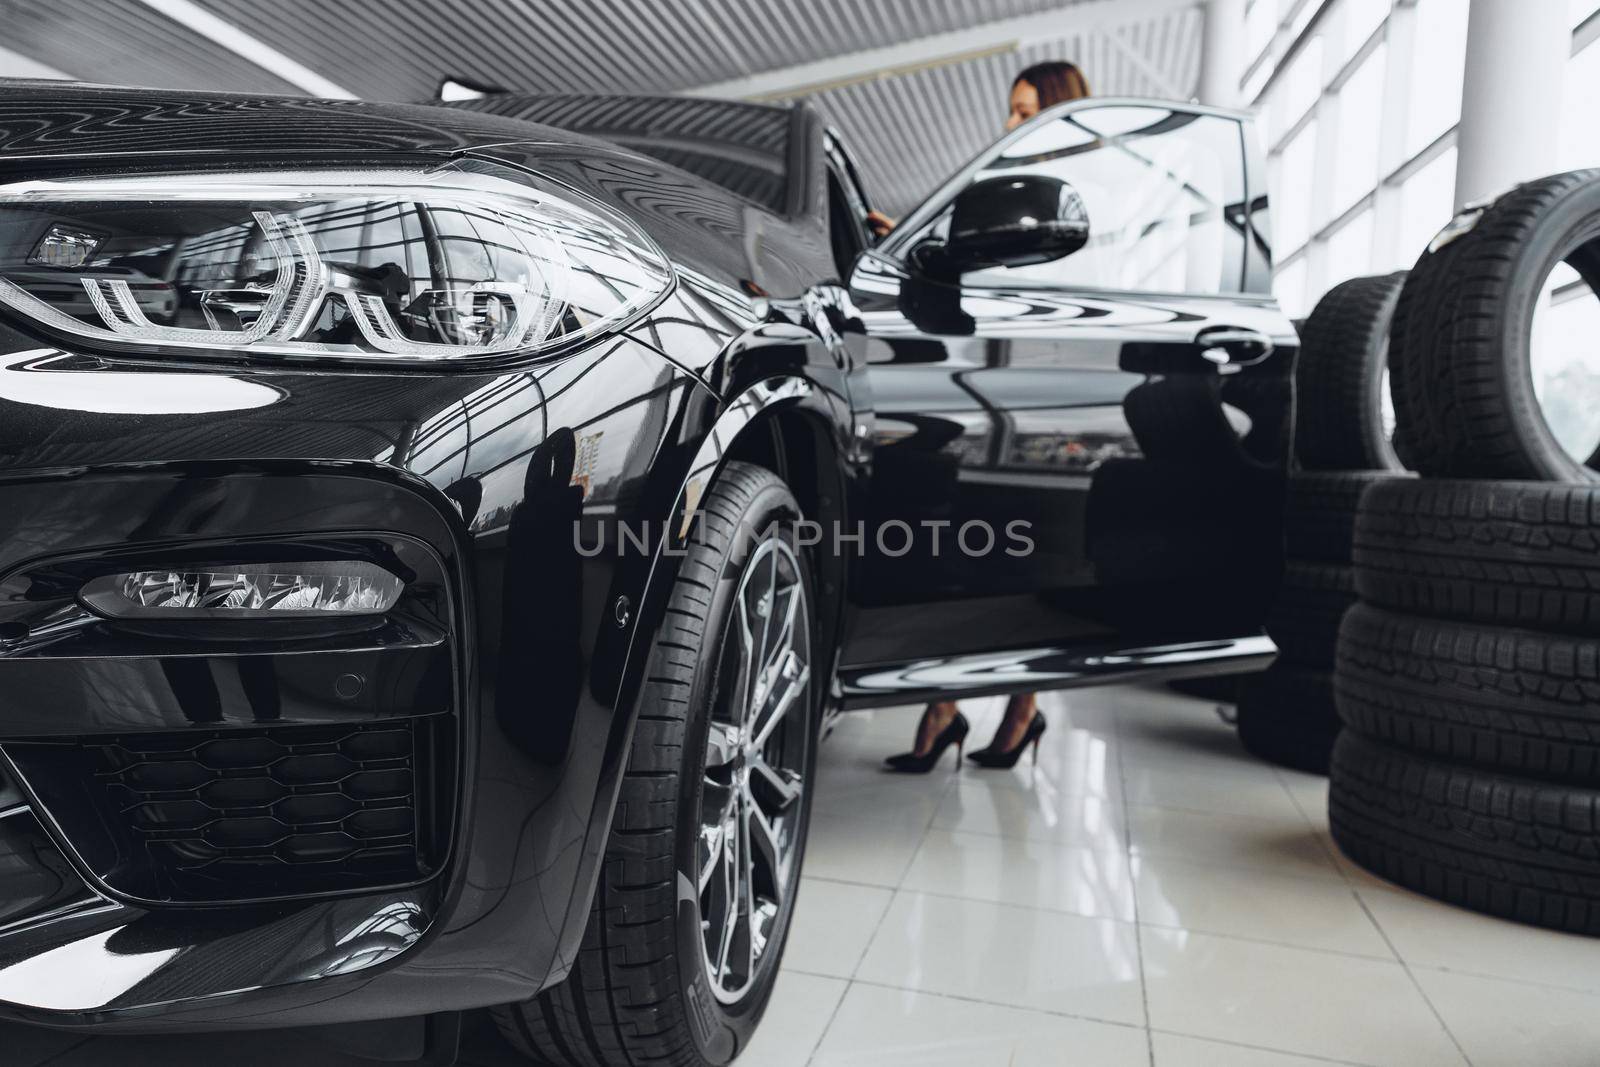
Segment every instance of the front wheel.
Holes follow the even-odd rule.
[[[796,898],[808,824],[820,716],[812,651],[814,620],[809,566],[795,536],[799,505],[777,474],[752,465],[730,462],[704,500],[661,627],[652,644],[627,768],[580,957],[564,983],[526,1002],[495,1009],[496,1020],[511,1043],[536,1062],[602,1067],[647,1062],[691,1066],[727,1063],[747,1046],[770,996]]]

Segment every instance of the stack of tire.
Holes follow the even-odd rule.
[[[1384,276],[1353,278],[1331,289],[1299,328],[1301,346],[1296,368],[1295,470],[1288,479],[1285,518],[1285,566],[1281,587],[1265,627],[1280,651],[1271,668],[1244,680],[1236,719],[1242,746],[1260,759],[1302,770],[1325,774],[1339,727],[1332,678],[1340,619],[1356,600],[1352,555],[1352,536],[1358,501],[1369,486],[1405,473],[1391,443],[1389,422],[1385,419],[1389,326],[1405,276],[1403,272]]]
[[[1551,269],[1563,260],[1600,293],[1600,170],[1545,178],[1516,188],[1487,207],[1458,216],[1411,271],[1396,311],[1391,341],[1399,452],[1423,477],[1374,485],[1363,498],[1353,543],[1359,604],[1342,621],[1336,669],[1337,706],[1345,727],[1332,756],[1329,808],[1333,837],[1352,860],[1394,882],[1435,898],[1515,920],[1592,935],[1600,933],[1600,475],[1561,448],[1544,419],[1529,373],[1533,306]]]

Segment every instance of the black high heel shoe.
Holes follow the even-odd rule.
[[[969,721],[958,711],[950,722],[935,738],[927,754],[920,756],[908,752],[886,758],[885,763],[888,770],[904,773],[927,773],[938,762],[944,751],[952,742],[957,748],[957,767],[959,768],[964,741],[970,729]]]
[[[1015,748],[1008,750],[997,749],[994,745],[969,753],[966,758],[973,760],[981,766],[987,768],[1009,769],[1015,766],[1023,750],[1031,746],[1033,762],[1036,767],[1038,759],[1038,745],[1047,725],[1041,712],[1035,711],[1020,741]]]

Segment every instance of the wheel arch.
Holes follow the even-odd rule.
[[[845,449],[848,431],[824,387],[798,375],[780,375],[753,383],[725,406],[703,439],[681,487],[673,508],[672,533],[681,535],[693,520],[694,509],[724,466],[732,460],[753,463],[776,472],[794,493],[804,518],[819,525],[823,540],[810,553],[817,603],[817,647],[827,659],[822,678],[832,680],[842,628],[848,568],[842,554],[833,550],[833,533],[847,522]],[[651,577],[650,598],[658,602],[665,596],[676,571]]]
[[[788,483],[806,517],[828,530],[845,521],[847,423],[841,425],[840,408],[824,387],[801,375],[783,374],[756,381],[727,402],[705,410],[701,418],[689,411],[688,422],[706,427],[687,437],[693,453],[677,482],[662,534],[653,548],[646,575],[635,586],[638,594],[610,701],[615,710],[607,747],[609,755],[590,815],[585,851],[597,855],[610,833],[628,752],[638,715],[638,700],[654,635],[662,624],[696,509],[727,462],[739,460],[771,467]],[[815,552],[812,557],[818,607],[815,649],[827,656],[816,675],[824,700],[834,702],[838,644],[844,622],[846,564],[837,553]],[[563,941],[574,945],[586,922],[600,867],[593,862],[569,904]],[[559,960],[542,985],[545,989],[564,978],[572,959]],[[663,474],[662,497],[673,490],[673,474]]]

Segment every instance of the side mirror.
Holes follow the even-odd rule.
[[[930,241],[918,245],[912,252],[913,261],[935,277],[957,277],[963,272],[997,266],[1020,266],[1057,260],[1081,249],[1089,238],[1089,219],[1081,197],[1067,182],[1041,174],[984,179],[968,186],[954,200],[948,239],[942,242]]]

